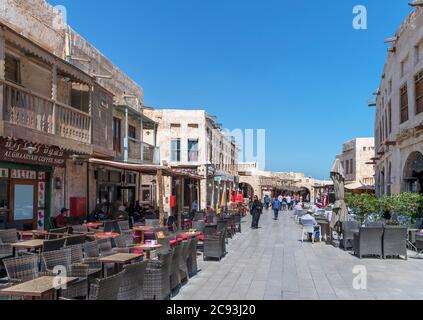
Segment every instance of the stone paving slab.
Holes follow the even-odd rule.
[[[301,243],[301,229],[294,221],[292,212],[282,213],[278,221],[272,220],[272,211],[265,211],[260,222],[260,230],[250,230],[251,216],[244,219],[242,233],[229,240],[227,247],[228,255],[220,261],[204,261],[200,256],[198,261],[199,267],[202,271],[181,289],[175,300],[326,300],[339,300],[418,299],[423,299],[423,259],[414,259],[411,252],[408,260],[359,259],[350,253],[323,243],[312,244],[308,242]],[[353,272],[355,266],[364,266],[367,272],[367,290],[354,290],[353,281],[356,276]]]

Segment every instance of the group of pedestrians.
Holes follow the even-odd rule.
[[[250,206],[250,210],[252,217],[252,222],[251,229],[258,229],[259,222],[261,215],[263,212],[263,206],[267,209],[272,208],[274,212],[274,220],[278,220],[280,211],[284,211],[293,210],[295,205],[301,200],[296,197],[292,197],[289,195],[284,196],[280,195],[276,198],[271,199],[269,195],[264,196],[264,205],[256,195],[253,201]]]

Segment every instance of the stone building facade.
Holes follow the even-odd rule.
[[[376,148],[375,162],[376,166],[376,190],[378,195],[393,194],[404,192],[422,192],[423,180],[423,51],[423,8],[417,7],[405,20],[396,32],[393,38],[387,41],[391,43],[388,52],[388,56],[385,63],[379,88],[376,92],[376,107],[375,126]]]
[[[336,157],[341,161],[344,171],[346,182],[346,187],[354,190],[358,188],[374,186],[374,178],[375,172],[374,165],[372,162],[375,152],[375,144],[373,136],[366,138],[355,138],[343,144],[342,149],[343,153]]]
[[[52,118],[62,116],[64,121],[71,122],[52,128],[56,122],[52,120],[52,127],[47,129],[51,135],[31,135],[28,130],[15,130],[9,135],[16,137],[24,133],[26,138],[32,137],[38,142],[43,142],[69,149],[64,165],[53,169],[49,180],[52,186],[56,181],[57,188],[50,187],[52,202],[49,212],[54,216],[63,207],[71,207],[73,197],[85,202],[86,212],[90,212],[100,203],[107,203],[107,210],[111,210],[111,205],[117,200],[132,202],[139,200],[147,204],[153,204],[157,186],[153,185],[149,176],[145,177],[139,172],[90,163],[88,158],[96,158],[122,162],[144,164],[160,164],[159,153],[155,140],[157,124],[143,114],[144,104],[144,90],[81,36],[67,25],[60,11],[50,5],[44,0],[5,0],[5,5],[0,8],[0,23],[17,34],[11,40],[3,38],[3,51],[7,53],[6,73],[13,74],[10,69],[19,69],[17,85],[36,95],[33,99],[52,99],[55,105],[72,111],[71,116],[61,111],[51,115],[45,114],[35,116]],[[7,124],[0,127],[0,135],[9,134]],[[11,41],[20,37],[27,40],[16,43]],[[66,139],[59,139],[59,135],[66,135]]]
[[[237,168],[238,150],[233,139],[224,134],[214,120],[205,110],[178,110],[174,109],[158,110],[146,109],[144,113],[158,123],[157,141],[160,146],[160,157],[163,163],[175,168],[189,171],[194,174],[199,174],[204,178],[199,186],[187,178],[182,182],[183,186],[181,189],[183,202],[181,206],[185,210],[190,209],[193,201],[197,201],[201,210],[210,207],[215,208],[223,206],[232,199],[232,192],[236,190],[237,184]]]

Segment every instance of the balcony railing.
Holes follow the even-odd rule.
[[[18,86],[8,83],[4,83],[4,100],[3,108],[4,112],[3,117],[4,121],[8,122],[15,125],[24,127],[51,134],[54,134],[88,144],[91,142],[91,116],[86,113],[36,94]]]
[[[128,156],[129,160],[134,161],[138,161],[144,163],[159,165],[160,163],[160,149],[151,145],[147,144],[135,139],[129,138],[128,149]],[[142,155],[140,154],[142,149]]]

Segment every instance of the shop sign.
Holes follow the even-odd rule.
[[[58,147],[35,144],[28,143],[22,140],[16,140],[9,138],[2,138],[0,141],[0,160],[5,161],[9,161],[19,163],[23,163],[59,167],[64,167],[65,165],[66,155],[64,151]]]

